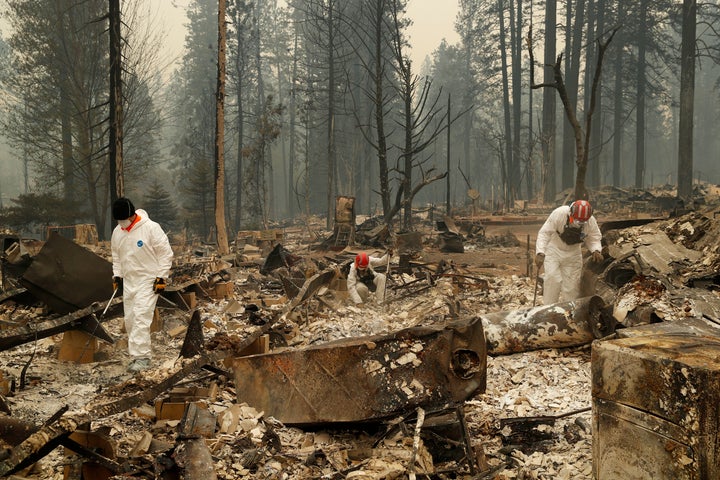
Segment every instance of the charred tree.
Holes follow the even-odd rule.
[[[561,73],[562,54],[558,56],[553,66],[554,82],[536,84],[534,80],[534,59],[532,39],[532,25],[528,33],[527,42],[530,58],[531,71],[530,72],[531,80],[530,84],[532,89],[547,88],[552,88],[556,89],[563,104],[567,120],[572,124],[575,139],[577,172],[574,192],[575,198],[587,198],[586,176],[588,157],[588,148],[592,123],[592,118],[596,104],[595,99],[600,80],[605,51],[618,29],[616,28],[611,31],[606,41],[602,42],[598,38],[598,57],[591,92],[590,108],[585,115],[585,129],[581,126],[576,114],[575,105],[570,99]]]
[[[229,249],[225,216],[225,173],[224,150],[224,110],[225,88],[226,56],[226,22],[225,18],[226,6],[226,0],[218,0],[218,32],[216,110],[215,143],[215,168],[214,172],[215,188],[215,222],[217,237],[218,250],[221,255],[227,254]]]

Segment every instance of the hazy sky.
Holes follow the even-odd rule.
[[[431,55],[444,37],[451,44],[456,42],[460,39],[455,32],[453,26],[458,7],[458,0],[409,0],[408,11],[408,16],[413,20],[413,24],[409,31],[413,63],[416,68],[420,68],[426,55]],[[148,0],[150,4],[159,12],[168,34],[166,46],[174,55],[180,55],[184,40],[186,18],[184,12],[184,7],[189,4],[189,0]]]
[[[451,44],[458,42],[460,37],[454,30],[454,23],[458,8],[458,0],[409,0],[408,15],[414,22],[409,32],[412,48],[413,64],[419,69],[426,55],[431,55],[444,37]]]

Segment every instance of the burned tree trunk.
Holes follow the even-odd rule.
[[[573,301],[515,311],[491,313],[481,316],[487,343],[487,351],[489,355],[501,355],[548,348],[562,348],[583,345],[614,332],[615,321],[605,307],[604,301],[598,295]]]

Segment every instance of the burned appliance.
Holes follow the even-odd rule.
[[[627,480],[680,480],[720,478],[720,451],[717,447],[720,437],[720,412],[717,407],[720,402],[720,338],[713,336],[676,333],[661,333],[593,343],[592,355],[593,439],[593,478],[600,480],[620,479]]]

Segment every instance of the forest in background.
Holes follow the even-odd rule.
[[[224,25],[227,35],[224,127],[225,183],[225,216],[231,239],[238,230],[267,228],[270,224],[307,215],[325,215],[332,219],[336,195],[355,196],[357,212],[379,214],[411,230],[410,209],[432,204],[462,207],[476,191],[482,206],[491,211],[507,209],[518,199],[551,204],[576,182],[576,139],[555,88],[530,89],[530,45],[534,51],[536,83],[548,82],[557,62],[572,106],[582,127],[591,102],[590,90],[601,43],[615,33],[605,52],[587,144],[587,186],[644,187],[666,183],[678,186],[678,196],[687,200],[694,180],[720,183],[718,123],[719,107],[718,2],[591,0],[548,2],[520,0],[461,0],[455,27],[461,39],[458,44],[441,44],[423,65],[413,65],[408,54],[406,0],[293,0],[283,4],[268,0],[228,0]],[[3,0],[0,69],[2,139],[9,147],[1,168],[14,161],[23,173],[12,183],[19,196],[2,205],[2,224],[27,231],[45,224],[95,223],[103,236],[110,228],[108,0]],[[186,230],[205,239],[214,227],[214,185],[218,40],[218,0],[192,0],[187,10],[188,31],[180,64],[174,65],[159,55],[163,32],[154,27],[147,5],[140,0],[122,1],[124,148],[125,193],[171,231]],[[2,175],[0,194],[9,187]]]

